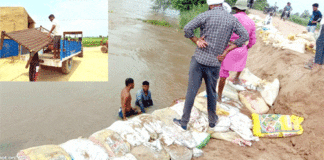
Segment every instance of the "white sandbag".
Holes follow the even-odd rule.
[[[170,108],[178,113],[178,115],[182,116],[183,115],[183,111],[185,102],[180,102],[180,103],[173,105],[175,106],[170,107]],[[193,106],[191,112],[190,116],[190,120],[188,121],[192,121],[199,118],[200,117],[200,113],[198,109],[194,107]]]
[[[165,126],[161,129],[163,130],[161,142],[162,140],[165,144],[169,145],[174,143],[176,144],[185,146],[189,148],[193,148],[197,146],[196,142],[193,137],[190,131],[182,131],[184,130],[180,129],[180,126],[176,126],[175,124],[171,126]]]
[[[137,146],[149,141],[151,136],[150,135],[148,131],[141,125],[141,123],[133,121],[116,121],[109,127],[107,129],[111,130],[118,133],[121,137],[133,146]]]
[[[188,130],[194,130],[202,132],[207,130],[208,125],[208,121],[206,117],[205,119],[205,116],[201,116],[201,114],[200,112],[196,107],[192,107],[192,108],[189,121],[187,126],[188,128]],[[178,114],[182,116],[183,113],[184,103],[185,102],[181,102],[171,107],[171,109],[177,112]]]
[[[215,132],[225,132],[229,131],[230,125],[231,125],[231,121],[229,117],[223,116],[218,116],[218,120],[216,126],[212,129],[211,130]]]
[[[199,157],[203,155],[203,151],[201,149],[195,148],[193,150],[193,157]]]
[[[113,131],[106,129],[104,129],[93,134],[89,137],[89,141],[90,140],[96,144],[100,145],[101,147],[105,148],[108,153],[109,157],[118,157],[123,156],[130,152],[130,144],[124,140],[122,138],[119,134]]]
[[[135,156],[130,153],[126,154],[125,156],[119,157],[115,157],[111,159],[113,160],[137,160]]]
[[[191,160],[193,155],[193,152],[187,148],[187,147],[176,144],[172,144],[174,145],[167,146],[163,146],[163,147],[170,156],[171,158],[171,160]],[[194,150],[196,149],[195,147]]]
[[[227,80],[227,85],[229,85],[234,88],[238,91],[243,91],[247,89],[243,88],[245,87],[240,85],[234,84],[232,83],[234,82],[232,82],[227,79],[226,82]]]
[[[173,125],[173,119],[175,118],[180,119],[181,117],[177,112],[173,110],[170,107],[162,109],[156,110],[151,114],[157,117],[166,125]]]
[[[239,101],[238,93],[236,89],[232,86],[227,84],[225,84],[222,94],[224,96],[230,98],[230,99]],[[216,92],[218,93],[219,91],[218,90],[219,82],[218,81],[216,88]]]
[[[200,117],[197,119],[190,121],[189,122],[187,126],[188,127],[187,129],[191,131],[206,132],[208,130],[209,124],[208,117],[204,113],[200,113]]]
[[[76,139],[70,140],[60,145],[72,158],[72,159],[79,160],[108,160],[109,158],[108,154],[105,150],[105,149],[96,144],[91,141],[87,139],[83,139],[79,138],[80,139]]]
[[[292,42],[286,42],[282,43],[282,47],[283,49],[287,49],[301,53],[305,53],[305,43],[307,42],[302,41],[304,40],[299,39],[297,40],[296,40]]]
[[[255,91],[243,91],[239,93],[240,100],[246,108],[247,108],[252,112],[250,113],[264,114],[268,112],[269,110],[269,108],[259,92]]]
[[[272,83],[266,82],[262,85],[262,89],[261,92],[260,92],[265,102],[270,106],[272,106],[277,97],[279,93],[280,84],[278,79],[275,79]]]
[[[243,79],[247,81],[247,83],[246,81],[247,85],[251,84],[255,86],[258,86],[259,82],[260,84],[261,79],[253,74],[248,68],[244,68],[240,76],[240,79]]]
[[[195,147],[200,149],[206,146],[210,139],[210,134],[205,132],[197,132],[194,131],[193,130],[192,135],[195,140],[197,145],[197,146]]]
[[[137,126],[140,126],[146,129],[150,135],[150,137],[152,140],[156,140],[158,137],[158,135],[162,133],[162,130],[163,122],[159,120],[159,118],[153,115],[149,114],[142,114],[140,115],[135,117],[129,120],[129,121]]]
[[[163,148],[159,139],[156,140],[152,142],[147,142],[143,143],[143,145],[149,148],[153,151],[156,152],[160,152]]]
[[[253,135],[252,130],[251,132],[252,126],[252,120],[248,117],[245,115],[241,113],[237,113],[236,115],[230,116],[231,124],[230,129],[234,131],[240,135],[244,140],[251,141],[259,141],[259,138],[254,136]]]
[[[229,117],[230,116],[234,115],[240,112],[240,109],[235,106],[233,106],[225,102],[224,103],[220,103],[219,107],[220,105],[220,109],[221,108],[228,112],[229,113]]]
[[[301,33],[303,34],[297,34],[296,37],[302,38],[306,40],[311,42],[312,41],[316,41],[316,40],[315,36],[316,37],[315,33],[309,32],[308,32],[305,34]]]
[[[240,137],[240,135],[233,131],[228,131],[230,132],[215,132],[211,134],[211,137],[217,139],[224,140],[237,144],[241,146],[250,146],[253,144],[249,141],[245,140]]]
[[[132,147],[131,154],[133,155],[137,158],[135,159],[144,160],[170,160],[170,156],[163,148],[160,152],[156,152],[150,149],[150,148],[143,145],[139,145],[141,146],[137,146],[133,148]]]

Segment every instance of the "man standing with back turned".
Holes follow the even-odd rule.
[[[196,49],[191,61],[189,71],[189,79],[185,103],[182,118],[173,120],[176,125],[181,126],[182,129],[186,130],[190,117],[191,112],[195,97],[201,85],[202,78],[204,78],[206,85],[208,104],[208,111],[209,127],[214,128],[218,119],[216,112],[216,101],[217,97],[216,90],[217,80],[219,77],[219,72],[221,64],[227,53],[235,48],[240,47],[249,40],[249,36],[246,30],[240,22],[233,16],[224,10],[222,6],[223,0],[207,0],[210,10],[200,14],[191,21],[184,27],[185,37],[190,39],[198,46]],[[240,38],[235,41],[226,48],[233,32],[237,34]],[[199,27],[200,27],[201,38],[194,37],[194,30]]]

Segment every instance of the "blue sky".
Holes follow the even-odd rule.
[[[312,13],[312,4],[317,3],[319,4],[319,9],[323,14],[324,12],[324,2],[323,0],[267,0],[270,5],[271,6],[275,4],[276,1],[277,3],[277,7],[278,5],[279,9],[283,9],[287,2],[290,2],[293,9],[292,13],[294,13],[299,12],[300,14],[304,12],[304,10],[308,10],[311,15]],[[321,2],[322,1],[322,4]]]
[[[41,25],[49,30],[51,28],[51,24],[48,18],[49,14],[54,14],[56,19],[60,22],[61,30],[64,31],[83,31],[83,36],[97,36],[101,35],[106,36],[108,35],[108,0],[45,0],[33,0],[29,1],[23,0],[9,0],[0,3],[2,7],[13,6],[20,6],[25,8],[28,13],[36,23],[36,27],[39,27]]]

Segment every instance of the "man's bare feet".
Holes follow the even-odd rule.
[[[217,102],[222,102],[222,99],[220,95],[217,100]]]
[[[240,80],[239,78],[234,78],[233,84],[237,85],[241,85]]]

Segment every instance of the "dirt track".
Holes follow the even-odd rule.
[[[309,159],[316,160],[324,159],[324,115],[324,101],[323,97],[324,93],[324,70],[318,73],[312,75],[311,71],[304,68],[304,62],[315,54],[308,53],[302,54],[287,50],[276,49],[271,46],[266,46],[259,37],[256,45],[249,50],[247,65],[251,72],[260,78],[272,81],[278,77],[280,81],[280,91],[277,99],[269,113],[303,116],[305,119],[302,124],[304,131],[303,135],[287,138],[260,138],[260,142],[254,142],[252,147],[241,147],[233,143],[222,140],[218,140],[212,139],[204,149],[204,156],[194,159],[201,159],[205,160],[218,158],[223,159],[253,159],[258,160],[287,159]],[[287,35],[292,32],[296,33],[300,33],[305,27],[294,24],[289,24],[292,22],[285,22],[289,25],[294,25],[294,31],[289,27],[281,26],[279,30]],[[281,23],[276,16],[274,23]],[[252,14],[256,13],[254,10]]]
[[[77,57],[73,57],[73,64],[71,72],[69,74],[65,75],[61,73],[60,68],[50,67],[41,68],[39,71],[38,81],[108,81],[108,54],[101,53],[100,47],[84,47],[84,57],[82,58]],[[12,63],[11,57],[4,59],[0,59],[0,81],[29,81],[28,73],[29,69],[25,69],[26,62],[21,60],[16,60]]]

